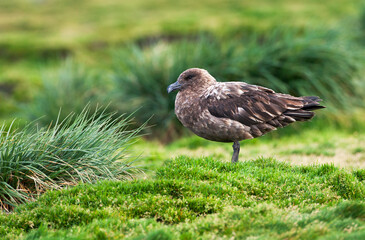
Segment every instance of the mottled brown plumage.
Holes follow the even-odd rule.
[[[322,100],[315,96],[305,97],[296,97],[286,94],[276,93],[272,90],[267,88],[242,82],[217,82],[206,70],[197,68],[192,68],[185,71],[181,74],[176,82],[168,87],[168,92],[175,90],[179,90],[175,102],[175,113],[182,124],[199,136],[209,140],[223,142],[234,142],[233,147],[234,151],[232,162],[238,161],[239,145],[239,141],[259,137],[279,127],[284,127],[296,121],[306,121],[310,119],[315,115],[312,110],[323,108],[318,102]]]

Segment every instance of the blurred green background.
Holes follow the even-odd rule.
[[[302,0],[298,1],[280,0],[241,1],[235,0],[176,1],[156,0],[149,1],[139,0],[129,1],[103,0],[16,0],[12,1],[0,0],[0,119],[9,122],[15,117],[22,120],[20,126],[26,122],[36,120],[45,126],[56,120],[61,108],[61,119],[71,112],[79,112],[87,105],[109,105],[110,111],[117,111],[121,114],[135,112],[135,124],[140,125],[149,119],[151,136],[166,143],[186,133],[174,115],[174,96],[167,96],[166,86],[175,80],[182,71],[190,67],[200,67],[208,69],[219,81],[244,81],[269,87],[275,90],[297,95],[317,95],[324,99],[324,104],[329,107],[320,113],[320,117],[310,124],[311,128],[338,127],[351,131],[364,130],[363,117],[365,82],[363,78],[364,67],[365,13],[362,1],[348,0]],[[299,124],[293,128],[305,127],[309,124]]]
[[[7,239],[122,239],[215,239],[219,238],[302,239],[365,239],[365,185],[365,78],[365,2],[353,0],[183,0],[0,0],[0,124],[0,179],[0,235]],[[241,142],[240,164],[231,165],[232,149],[231,144],[212,142],[191,134],[178,121],[174,112],[175,94],[168,95],[166,89],[186,69],[191,67],[205,68],[220,81],[244,81],[294,95],[319,95],[327,108],[317,111],[317,116],[311,122],[297,123],[259,138]],[[116,179],[137,179],[133,181],[120,182]],[[132,112],[134,117],[125,119]],[[91,111],[98,106],[100,111]],[[2,212],[14,210],[12,214]]]

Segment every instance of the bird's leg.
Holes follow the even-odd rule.
[[[240,148],[240,144],[239,141],[235,141],[232,147],[233,147],[234,153],[233,151],[232,159],[232,163],[236,163],[238,160]]]

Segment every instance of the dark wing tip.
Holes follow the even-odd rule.
[[[320,105],[321,104],[318,102],[324,101],[317,96],[305,96],[304,98],[303,96],[304,103],[303,110],[310,110],[308,111],[315,110],[325,108],[327,107]]]

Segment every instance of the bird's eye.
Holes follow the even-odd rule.
[[[189,74],[191,75],[187,75],[185,79],[188,80],[192,79],[194,76],[195,75]]]

